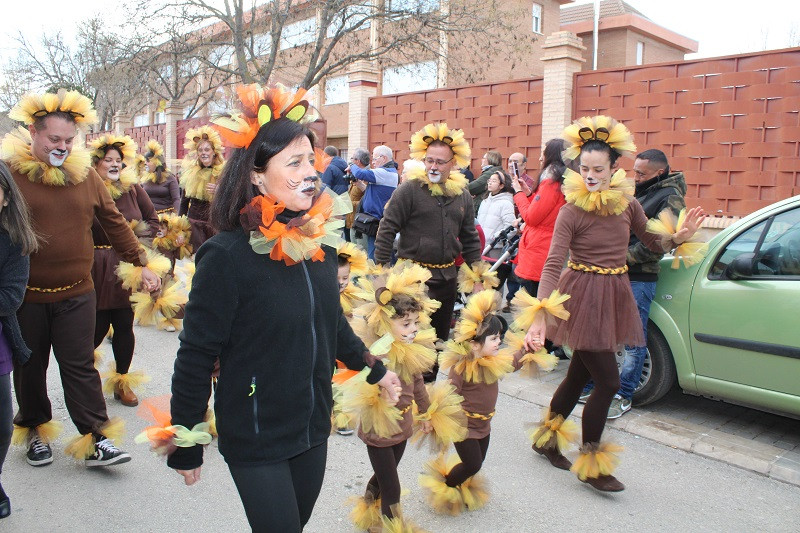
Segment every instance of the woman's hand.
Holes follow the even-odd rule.
[[[682,228],[671,237],[674,243],[679,245],[688,240],[696,233],[706,216],[701,207],[697,206],[692,208],[688,211]]]
[[[396,373],[389,370],[387,370],[383,378],[377,383],[385,392],[390,403],[394,406],[399,400],[399,396],[402,389],[402,385]]]
[[[182,234],[178,234],[175,239],[175,243],[179,246],[181,246],[185,243],[185,239],[183,235]]]
[[[201,470],[202,467],[198,467],[191,470],[182,470],[176,469],[176,473],[177,472],[184,477],[184,481],[187,486],[191,486],[192,485],[200,480]]]
[[[146,267],[143,267],[142,272],[142,288],[149,293],[157,291],[161,288],[161,279],[156,274]]]
[[[480,292],[484,290],[484,284],[481,282],[476,282],[473,289],[472,294],[475,294]]]
[[[543,312],[539,312],[533,323],[526,334],[524,342],[526,349],[532,352],[536,352],[542,348],[544,344],[546,335],[546,326]]]
[[[213,183],[207,183],[205,188],[208,195],[214,196],[217,186],[217,184]]]

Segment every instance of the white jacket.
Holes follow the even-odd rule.
[[[501,231],[510,225],[515,219],[515,210],[513,196],[510,192],[502,192],[495,195],[490,194],[482,201],[478,211],[477,220],[483,231],[487,244]]]

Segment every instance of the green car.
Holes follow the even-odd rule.
[[[643,405],[659,400],[677,382],[686,393],[714,398],[767,411],[800,416],[800,195],[770,205],[738,221],[718,234],[710,241],[708,253],[700,263],[675,270],[671,268],[672,257],[662,260],[656,295],[651,307],[647,341],[649,352],[640,386],[634,396],[634,404]]]

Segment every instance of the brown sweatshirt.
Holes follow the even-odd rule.
[[[96,171],[90,167],[86,180],[76,185],[54,186],[31,182],[26,176],[12,171],[12,175],[31,211],[34,228],[42,239],[39,250],[30,257],[30,276],[24,302],[37,303],[50,303],[60,301],[90,292],[93,288],[91,271],[94,255],[92,233],[93,219],[97,217],[111,244],[124,260],[139,266],[144,266],[144,257],[140,255],[138,241],[122,215],[118,211],[108,191]],[[44,291],[34,289],[50,289]]]

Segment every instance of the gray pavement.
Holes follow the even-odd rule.
[[[610,531],[629,529],[653,531],[797,531],[800,491],[796,481],[798,421],[674,393],[654,406],[636,409],[610,425],[605,436],[626,447],[618,473],[628,490],[615,495],[599,494],[569,473],[556,470],[530,450],[523,424],[538,419],[541,406],[545,406],[567,365],[538,380],[514,374],[504,380],[493,426],[492,441],[483,473],[489,481],[492,497],[486,509],[456,517],[437,516],[429,510],[415,481],[429,453],[409,447],[398,471],[407,494],[402,497],[406,515],[431,532],[475,530],[511,532],[556,529]],[[1,479],[12,500],[12,516],[0,522],[0,531],[40,532],[103,530],[126,532],[173,531],[248,531],[248,527],[236,491],[214,443],[208,447],[201,483],[188,487],[143,445],[132,445],[132,437],[148,423],[133,410],[109,399],[109,414],[121,416],[127,421],[129,435],[124,447],[133,455],[132,463],[91,472],[63,455],[64,443],[76,432],[66,416],[56,363],[52,361],[49,380],[55,416],[64,422],[66,432],[54,447],[55,463],[36,469],[25,464],[23,449],[11,449]],[[357,437],[332,436],[329,441],[329,466],[322,492],[306,532],[351,532],[345,499],[361,493],[371,473],[365,447]],[[159,396],[168,392],[172,363],[178,342],[176,334],[137,327],[137,351],[132,369],[144,368],[153,378],[140,396]],[[784,462],[794,460],[796,464],[781,468]]]

